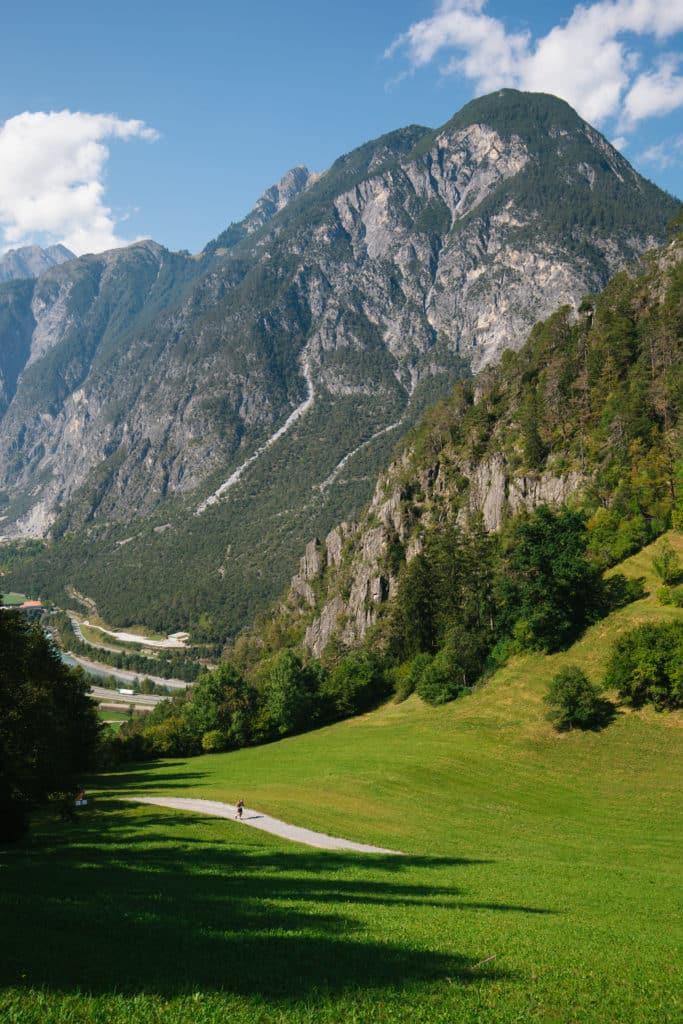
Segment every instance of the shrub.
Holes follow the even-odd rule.
[[[680,571],[680,562],[677,554],[668,542],[665,539],[659,547],[658,555],[653,556],[652,563],[654,571],[662,580],[665,585],[673,584],[679,581]]]
[[[396,704],[402,702],[416,690],[425,669],[432,663],[432,658],[429,654],[421,653],[393,670],[392,679],[394,687]]]
[[[626,633],[615,644],[608,665],[605,678],[605,686],[617,689],[620,698],[628,700],[635,708],[651,702],[658,710],[683,706],[683,622],[678,621],[659,625],[645,624]]]
[[[202,737],[201,742],[202,750],[207,753],[221,752],[227,749],[230,745],[230,737],[222,730],[216,729],[205,732]]]
[[[463,689],[460,666],[454,661],[453,652],[447,648],[442,648],[424,667],[416,686],[418,694],[426,702],[433,705],[439,705],[450,701],[459,696]]]
[[[591,683],[583,671],[576,666],[570,665],[560,670],[554,677],[543,700],[550,708],[546,717],[559,730],[570,729],[575,726],[585,728],[595,724],[601,708],[600,689]]]

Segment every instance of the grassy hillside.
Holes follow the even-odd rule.
[[[644,577],[650,596],[609,616],[564,654],[518,658],[471,696],[439,709],[412,699],[330,728],[255,749],[148,766],[100,777],[95,804],[72,826],[45,819],[22,848],[0,854],[0,929],[6,954],[1,963],[0,1018],[13,1022],[214,1022],[549,1022],[672,1022],[680,1020],[683,1003],[680,950],[682,795],[675,765],[680,762],[683,715],[620,711],[603,732],[555,734],[545,721],[541,695],[557,667],[572,661],[599,680],[613,638],[636,623],[683,615],[656,602],[651,547],[619,567],[627,575]],[[124,804],[120,797],[156,793],[235,800],[312,828],[404,850],[404,859],[315,852],[226,821]],[[669,537],[683,555],[683,536]]]

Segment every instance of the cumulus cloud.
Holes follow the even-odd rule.
[[[679,167],[683,165],[683,135],[666,140],[658,145],[653,145],[638,155],[638,160],[644,163],[648,163],[656,166],[661,169],[664,169],[675,166]]]
[[[104,170],[109,154],[107,140],[156,139],[159,135],[140,120],[123,120],[113,115],[89,114],[65,110],[58,112],[24,112],[0,124],[0,229],[2,233],[2,248],[38,243],[61,242],[76,253],[96,252],[128,243],[116,235],[116,219],[105,201]]]
[[[530,32],[509,33],[502,21],[485,14],[485,0],[441,0],[432,16],[416,23],[391,43],[385,54],[386,58],[404,52],[413,71],[432,62],[439,55],[447,55],[442,73],[463,75],[474,83],[479,94],[505,86],[552,93],[566,99],[587,120],[599,123],[611,118],[619,121],[621,131],[627,131],[643,118],[667,113],[683,105],[683,79],[676,74],[677,60],[670,56],[656,67],[642,68],[643,54],[632,46],[639,36],[650,36],[662,43],[683,28],[683,4],[665,0],[601,0],[588,6],[577,5],[567,22],[556,26],[542,38],[534,38]]]
[[[627,125],[651,116],[668,113],[683,105],[683,76],[676,74],[680,61],[677,57],[662,60],[657,70],[644,73],[638,76],[626,95],[622,120]]]

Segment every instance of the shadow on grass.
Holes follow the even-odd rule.
[[[229,846],[218,841],[204,816],[137,813],[132,820],[129,811],[112,802],[84,815],[75,826],[44,825],[20,848],[0,852],[0,938],[5,954],[0,961],[0,985],[48,989],[63,992],[176,995],[201,990],[260,996],[275,1000],[305,997],[313,992],[335,994],[359,988],[393,987],[444,978],[462,984],[507,976],[493,965],[478,969],[470,959],[454,953],[412,946],[389,938],[394,930],[402,936],[405,913],[422,915],[420,935],[433,908],[548,914],[541,908],[468,902],[458,888],[414,883],[415,868],[465,867],[468,862],[441,858],[403,858],[322,852],[262,851],[241,836]],[[373,935],[369,935],[358,904],[372,904]],[[200,823],[207,837],[191,835]],[[390,936],[386,941],[377,941],[378,930]]]
[[[603,698],[598,698],[589,718],[582,722],[565,723],[555,727],[560,732],[568,732],[574,730],[585,732],[599,732],[606,728],[619,716],[625,714],[611,700]]]
[[[175,788],[186,788],[190,784],[205,779],[208,773],[199,771],[181,771],[176,768],[195,767],[184,761],[174,761],[172,771],[165,773],[159,769],[159,761],[134,765],[127,765],[123,768],[108,772],[101,772],[88,780],[88,788],[94,790],[103,789],[114,793],[141,790],[149,791],[161,788],[165,791]]]

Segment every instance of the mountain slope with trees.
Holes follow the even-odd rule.
[[[142,722],[122,730],[127,756],[182,755],[260,743],[367,710],[394,691],[402,699],[415,690],[427,703],[442,704],[469,692],[515,655],[531,651],[553,653],[569,647],[591,624],[645,596],[642,581],[603,572],[683,521],[683,453],[680,416],[683,391],[683,240],[679,234],[666,248],[647,255],[638,273],[617,275],[600,295],[585,297],[578,315],[563,309],[535,327],[525,346],[471,382],[457,384],[452,396],[427,413],[377,487],[375,497],[357,525],[335,528],[323,544],[311,542],[287,597],[228,650],[226,664]],[[651,684],[662,705],[679,706],[681,681],[662,682],[681,642],[672,636]],[[675,579],[674,561],[657,560],[666,579]],[[491,488],[492,466],[503,482]]]

